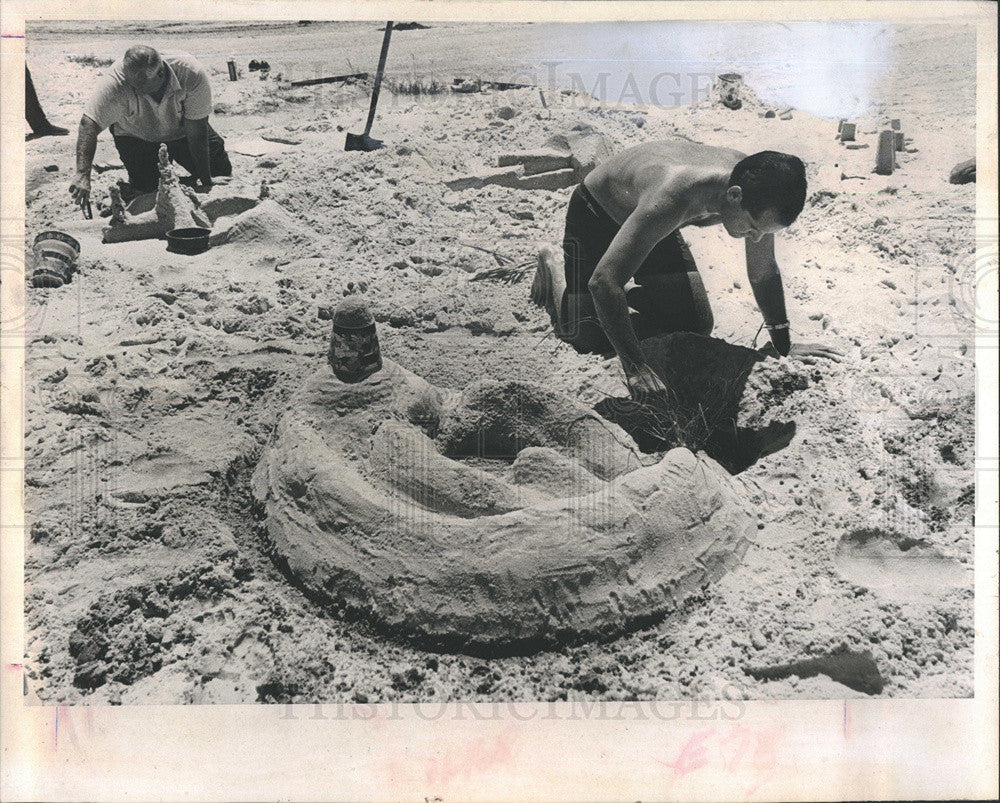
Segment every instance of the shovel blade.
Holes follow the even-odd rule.
[[[366,134],[359,134],[347,133],[346,137],[345,148],[346,151],[352,151],[356,150],[363,151],[372,151],[384,147],[383,142],[373,138]]]

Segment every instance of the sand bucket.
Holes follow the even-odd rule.
[[[56,230],[48,230],[40,233],[34,238],[33,249],[35,268],[32,277],[33,285],[39,287],[59,287],[70,281],[80,250],[80,243],[72,236]]]
[[[357,298],[348,298],[341,302],[334,311],[332,334],[328,358],[334,373],[341,381],[348,383],[359,382],[383,368],[375,322],[365,302]]]
[[[69,235],[56,230],[47,230],[38,234],[35,238],[33,247],[36,255],[40,258],[47,258],[51,257],[70,265],[75,264],[80,252],[80,244],[76,239]]]
[[[742,101],[740,97],[740,89],[743,84],[743,79],[742,75],[734,73],[726,73],[718,76],[715,87],[719,101],[728,108],[733,109],[739,109],[742,105]]]

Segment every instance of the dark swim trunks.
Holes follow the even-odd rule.
[[[656,245],[633,276],[636,286],[627,292],[633,326],[640,340],[664,332],[691,331],[709,334],[712,328],[712,314],[706,293],[689,247],[676,229]],[[582,352],[613,353],[614,349],[601,328],[587,284],[601,259],[621,227],[601,206],[582,182],[570,197],[563,243],[566,289],[562,299],[561,319],[564,327],[561,337]]]

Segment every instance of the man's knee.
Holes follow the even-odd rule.
[[[687,277],[691,291],[693,314],[693,323],[691,331],[706,336],[710,336],[714,328],[714,317],[708,297],[700,274],[696,272],[688,272]]]
[[[212,176],[232,176],[232,165],[228,154],[225,149],[224,140],[217,134],[214,133],[210,140],[210,171]]]
[[[580,353],[613,353],[614,349],[603,330],[598,318],[589,291],[578,293],[564,292],[560,314],[561,327],[557,334],[560,339],[569,344]]]
[[[695,323],[693,331],[701,335],[710,336],[714,329],[714,316],[710,308],[699,310]]]

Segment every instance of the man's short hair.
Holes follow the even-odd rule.
[[[782,226],[790,226],[801,212],[805,202],[807,186],[804,163],[796,156],[770,151],[763,151],[744,158],[736,165],[729,180],[729,186],[739,186],[742,191],[742,208],[755,218],[771,209]]]
[[[136,45],[128,49],[125,54],[123,60],[123,67],[130,72],[145,72],[154,67],[158,66],[161,59],[159,54],[154,48],[143,45]]]

